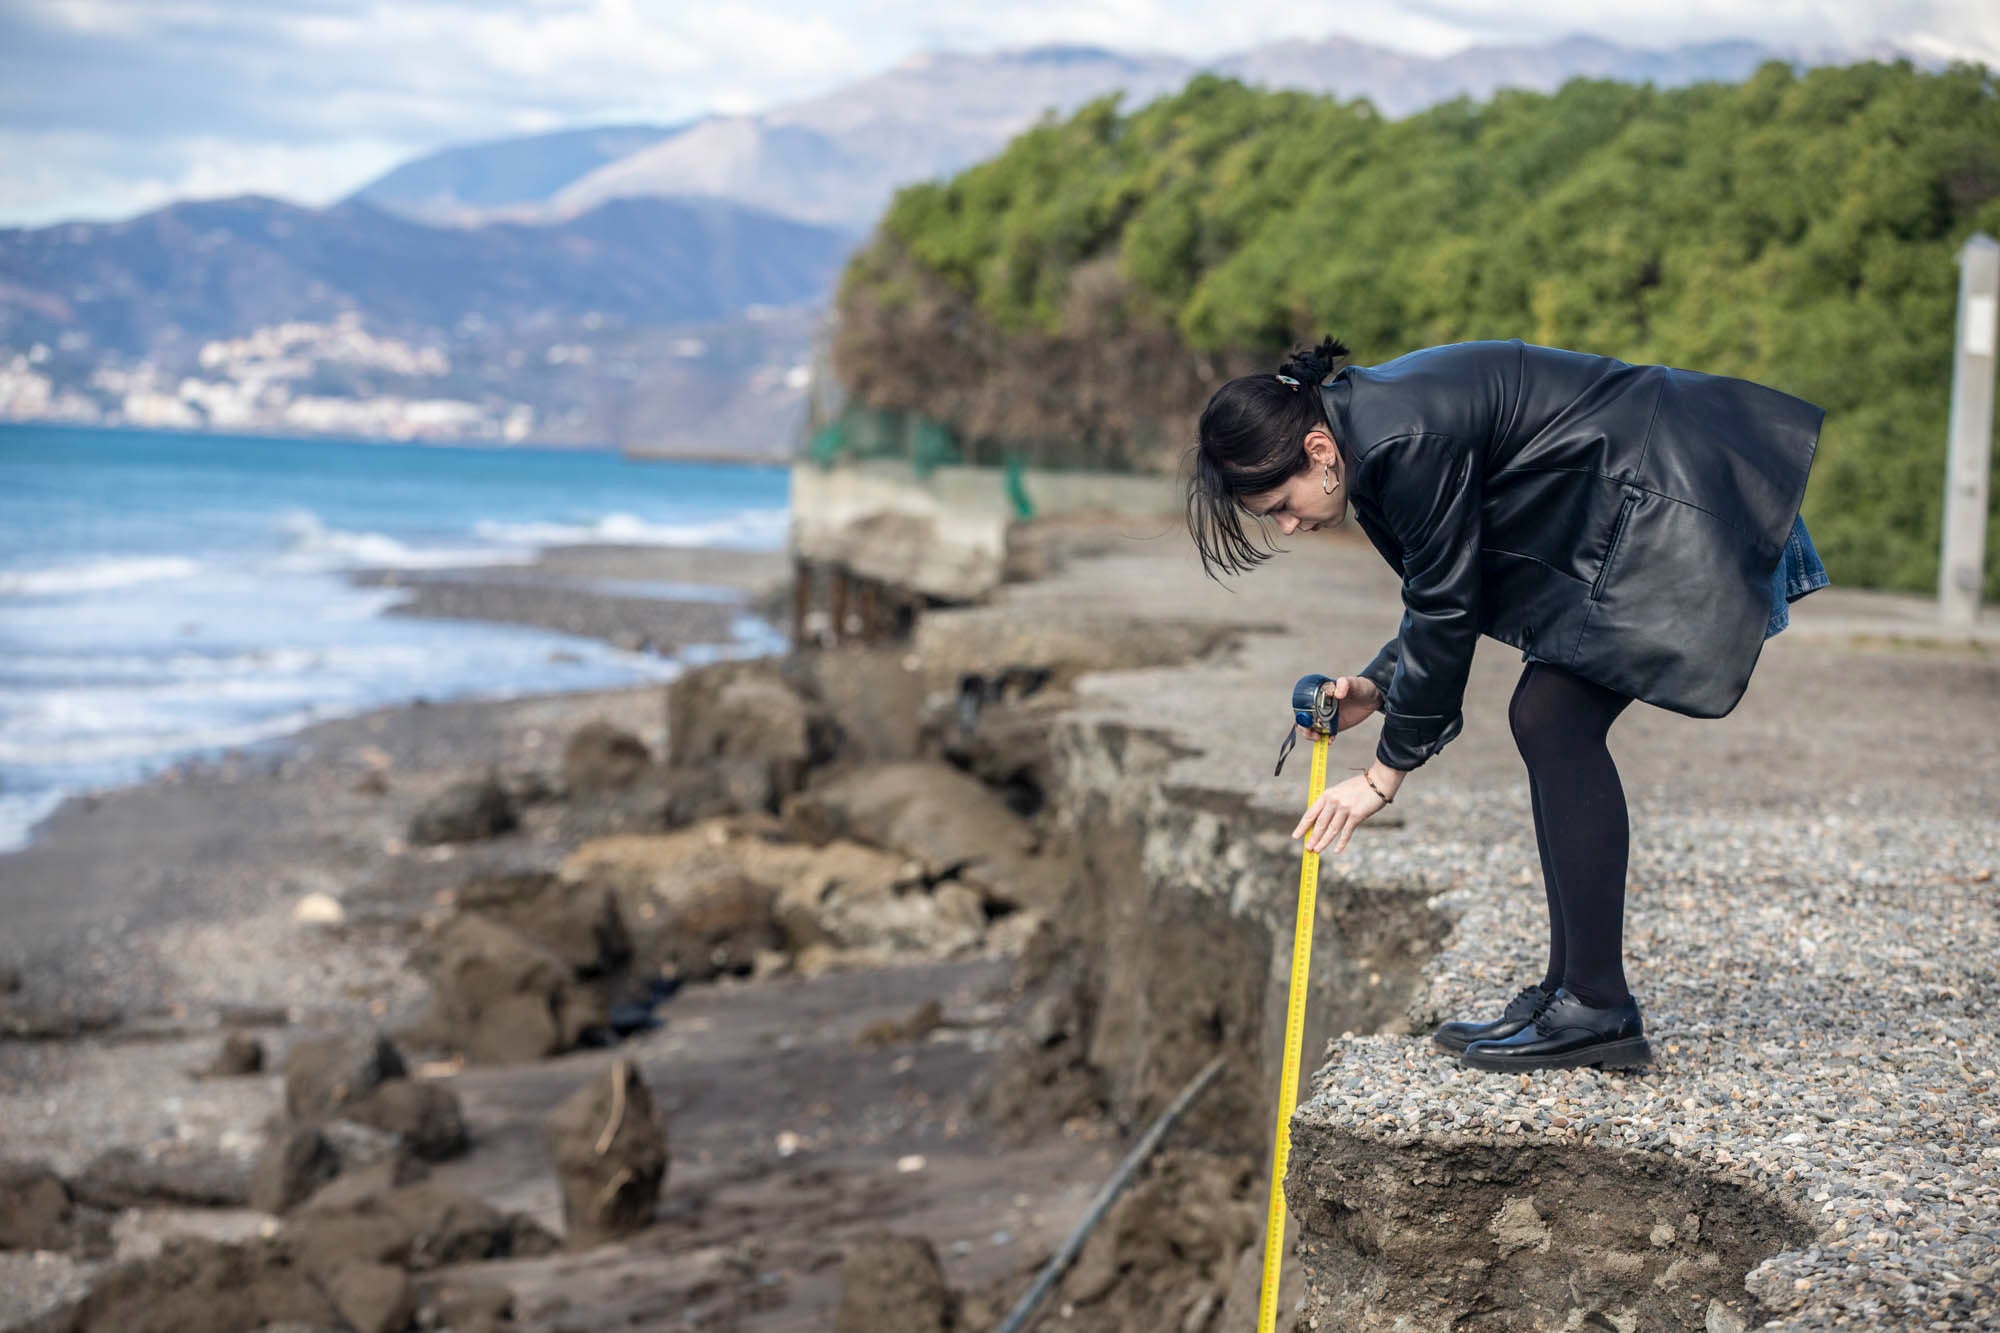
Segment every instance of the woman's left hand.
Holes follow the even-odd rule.
[[[1332,849],[1337,853],[1344,850],[1353,829],[1387,804],[1369,785],[1365,777],[1358,774],[1325,790],[1317,802],[1309,806],[1291,835],[1294,839],[1305,836],[1305,850],[1317,852],[1338,840]]]

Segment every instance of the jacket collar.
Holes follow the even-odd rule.
[[[1319,391],[1328,422],[1343,458],[1343,467],[1351,489],[1356,453],[1349,409],[1352,386],[1348,373],[1352,366],[1342,368],[1331,380],[1320,385]],[[1350,503],[1354,497],[1350,488]]]

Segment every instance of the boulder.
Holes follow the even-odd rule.
[[[462,1154],[469,1144],[458,1093],[441,1083],[400,1079],[383,1083],[347,1112],[354,1121],[393,1134],[412,1155],[428,1161],[442,1160]]]
[[[489,775],[479,779],[457,783],[423,807],[412,820],[408,832],[408,842],[426,845],[482,840],[508,832],[519,826],[513,798],[495,776]]]
[[[461,912],[474,912],[506,927],[557,956],[579,977],[598,977],[616,972],[631,959],[632,947],[615,894],[606,886],[570,883],[547,871],[519,871],[483,878],[459,888],[457,901]]]
[[[586,843],[565,861],[560,872],[571,883],[611,890],[632,938],[636,965],[642,972],[666,972],[685,980],[706,980],[722,973],[747,974],[759,953],[776,947],[781,940],[776,910],[777,894],[770,886],[743,873],[727,822],[716,820],[693,829],[665,835],[628,835]]]
[[[356,1333],[401,1333],[410,1326],[416,1310],[415,1296],[409,1277],[401,1268],[379,1263],[360,1262],[345,1265],[336,1270],[326,1282],[326,1294],[345,1323]]]
[[[329,1191],[296,1211],[286,1226],[300,1261],[313,1273],[330,1275],[352,1261],[393,1264],[414,1272],[469,1262],[547,1254],[559,1247],[555,1238],[523,1214],[505,1214],[475,1198],[429,1181],[354,1193]]]
[[[636,736],[600,719],[592,719],[572,733],[565,747],[563,762],[564,781],[571,794],[628,789],[653,769],[653,757],[647,746]]]
[[[820,916],[829,936],[844,948],[923,954],[935,957],[949,957],[980,945],[986,926],[982,895],[955,881],[945,881],[927,893],[919,888],[896,893],[842,889],[825,905]]]
[[[809,700],[800,682],[792,681],[778,662],[762,660],[716,662],[681,675],[667,689],[667,767],[678,778],[674,806],[697,805],[704,813],[723,803],[716,798],[726,795],[736,810],[775,809],[778,801],[801,787],[810,768],[834,757],[840,742],[840,729],[824,708]]]
[[[645,967],[667,966],[689,980],[754,965],[757,950],[780,946],[794,954],[820,944],[837,951],[914,952],[944,957],[982,943],[988,905],[983,893],[953,880],[932,886],[921,861],[840,837],[818,846],[776,838],[770,825],[714,819],[671,834],[620,836],[581,846],[561,867],[565,879],[612,888],[632,929]],[[771,890],[770,921],[765,920],[762,894],[745,887],[744,880]]]
[[[834,1323],[835,1333],[949,1333],[956,1325],[957,1303],[945,1280],[934,1248],[928,1238],[881,1233],[861,1240],[850,1246],[842,1267],[842,1292]]]
[[[810,693],[824,704],[833,717],[841,720],[839,747],[841,760],[874,763],[917,759],[923,746],[926,684],[906,648],[896,646],[841,645],[801,657],[802,669],[810,684]]]
[[[561,1189],[569,1245],[579,1249],[649,1226],[668,1165],[667,1138],[649,1093],[630,1062],[620,1059],[604,1075],[571,1094],[549,1117],[546,1130]]]
[[[386,1180],[390,1184],[403,1184],[419,1177],[423,1169],[415,1156],[416,1147],[393,1131],[352,1119],[333,1119],[317,1123],[284,1125],[274,1130],[267,1138],[250,1176],[248,1199],[250,1206],[273,1215],[285,1214],[308,1200],[317,1201],[330,1190],[353,1189],[357,1177]],[[392,1088],[415,1086],[399,1080],[381,1085],[362,1106]],[[459,1146],[464,1146],[461,1127]]]
[[[560,958],[519,934],[480,915],[460,913],[445,925],[437,937],[431,1027],[439,1038],[477,1064],[501,1064],[540,1059],[574,1047],[580,1029],[573,1027],[571,971]]]
[[[265,1063],[265,1053],[262,1042],[247,1033],[233,1032],[226,1035],[212,1060],[200,1072],[203,1077],[240,1077],[261,1073]]]
[[[759,953],[775,947],[779,940],[775,912],[776,895],[770,887],[744,876],[731,874],[691,887],[681,894],[659,920],[658,943],[663,971],[686,980],[701,980],[724,974],[745,975],[751,970]]]
[[[332,1116],[361,1101],[381,1083],[406,1075],[405,1064],[393,1044],[379,1031],[300,1041],[288,1052],[285,1064],[285,1103],[287,1112],[294,1120],[309,1121]]]
[[[259,1329],[338,1329],[345,1324],[321,1290],[294,1262],[289,1246],[281,1239],[264,1239],[236,1245],[187,1236],[169,1237],[155,1256],[108,1267],[80,1300],[37,1318],[30,1326],[37,1333],[100,1333],[107,1330],[131,1330],[135,1333],[210,1333],[214,1330]]]
[[[317,1126],[292,1124],[276,1130],[267,1139],[253,1169],[248,1198],[251,1207],[274,1216],[290,1211],[341,1172],[341,1160],[333,1145]]]
[[[87,1257],[102,1257],[112,1249],[107,1217],[101,1213],[77,1203],[64,1181],[49,1167],[41,1163],[0,1159],[0,1250],[71,1251]]]
[[[80,1202],[111,1210],[161,1205],[185,1207],[244,1207],[250,1202],[251,1170],[237,1158],[178,1142],[152,1154],[129,1146],[110,1149],[98,1155],[69,1183],[73,1197]]]
[[[923,861],[931,877],[951,875],[1006,905],[1048,911],[1059,905],[1072,874],[1068,857],[1039,855],[1039,835],[995,792],[962,771],[942,763],[912,762],[855,769],[789,799],[784,806],[785,823],[799,836],[815,842],[844,836]]]

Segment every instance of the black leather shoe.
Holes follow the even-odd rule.
[[[1565,988],[1561,988],[1525,1028],[1504,1039],[1475,1041],[1460,1056],[1465,1066],[1494,1072],[1591,1066],[1608,1069],[1630,1069],[1652,1062],[1636,998],[1630,996],[1620,1005],[1602,1009],[1588,1005]]]
[[[1543,989],[1540,982],[1520,990],[1507,1005],[1499,1019],[1482,1023],[1455,1021],[1444,1023],[1434,1030],[1431,1039],[1434,1047],[1459,1056],[1472,1041],[1505,1038],[1525,1028],[1556,992]]]

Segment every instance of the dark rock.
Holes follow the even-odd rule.
[[[23,1041],[43,1041],[66,1040],[111,1029],[123,1021],[123,1012],[113,1007],[57,1008],[25,1006],[0,1006],[0,1037]]]
[[[580,977],[605,976],[623,967],[632,957],[632,946],[615,896],[607,888],[567,883],[551,872],[522,871],[474,881],[459,890],[459,909],[490,918],[556,955]]]
[[[490,774],[480,779],[456,784],[423,808],[410,824],[408,838],[411,843],[424,845],[481,840],[509,832],[519,825],[512,799],[502,784]]]
[[[578,1249],[649,1226],[668,1167],[667,1137],[648,1091],[629,1062],[617,1060],[605,1076],[579,1089],[552,1113],[546,1127],[561,1189],[569,1244]]]
[[[412,1154],[427,1161],[443,1160],[464,1153],[469,1142],[457,1093],[444,1084],[398,1079],[381,1084],[346,1112],[355,1121],[396,1135]]]
[[[266,1329],[282,1326],[327,1330],[340,1328],[343,1322],[316,1283],[300,1270],[283,1240],[261,1240],[238,1246],[187,1237],[171,1237],[156,1256],[113,1266],[83,1299],[24,1326],[35,1333],[216,1333],[221,1330]]]
[[[0,1160],[0,1250],[59,1251],[75,1252],[88,1257],[100,1257],[111,1250],[108,1222],[102,1213],[78,1205],[64,1181],[45,1164],[22,1161]]]
[[[887,1019],[876,1022],[863,1029],[858,1038],[862,1045],[884,1046],[920,1041],[943,1024],[942,1006],[936,998],[925,1001],[903,1019]]]
[[[572,1048],[587,1022],[568,968],[560,958],[517,933],[478,914],[461,913],[448,922],[437,938],[430,1026],[444,1042],[478,1064],[507,1064],[543,1058]]]
[[[269,1135],[254,1167],[249,1192],[249,1205],[271,1215],[282,1215],[312,1196],[319,1188],[335,1178],[341,1170],[341,1156],[317,1126],[291,1124]]]
[[[299,1209],[287,1224],[301,1262],[314,1273],[331,1273],[350,1262],[377,1262],[420,1271],[447,1265],[551,1253],[558,1247],[557,1239],[524,1215],[504,1214],[479,1200],[428,1180],[369,1193],[328,1193]]]
[[[563,755],[563,778],[571,794],[623,789],[631,786],[652,769],[653,757],[647,746],[637,737],[602,720],[590,720],[571,734]]]
[[[535,770],[524,770],[507,774],[503,783],[516,805],[537,804],[559,799],[563,793],[545,774]]]
[[[195,1207],[243,1207],[250,1203],[252,1170],[233,1157],[176,1144],[155,1156],[131,1147],[112,1148],[96,1157],[69,1183],[72,1194],[79,1201],[105,1209],[167,1205]]]
[[[382,1083],[406,1075],[405,1063],[389,1040],[378,1031],[302,1041],[293,1046],[285,1061],[285,1100],[287,1113],[296,1120],[309,1121],[333,1115],[360,1101]]]
[[[860,1240],[849,1249],[842,1268],[842,1293],[834,1324],[836,1333],[947,1333],[956,1326],[957,1303],[945,1280],[933,1246],[925,1237],[881,1234]]]
[[[1011,809],[1002,796],[975,778],[945,763],[914,762],[855,769],[786,801],[784,820],[796,836],[819,844],[843,836],[921,860],[934,878],[953,875],[997,904],[1049,912],[1059,906],[1073,873],[1068,856],[1043,853],[1036,830]]]
[[[748,974],[759,952],[777,948],[783,940],[776,919],[776,894],[769,886],[741,875],[724,875],[683,893],[666,906],[659,920],[656,945],[663,965],[685,980],[701,980],[724,974]]]
[[[680,675],[667,689],[668,768],[711,774],[742,766],[744,776],[755,775],[752,785],[769,790],[773,801],[799,789],[812,766],[829,761],[838,750],[839,729],[825,709],[807,698],[800,682],[789,681],[779,666],[767,660],[717,662]]]
[[[301,1207],[304,1211],[316,1213],[334,1213],[350,1211],[374,1197],[429,1178],[429,1168],[406,1152],[396,1151],[366,1165],[342,1170],[341,1174],[312,1194]]]
[[[326,1284],[327,1294],[342,1318],[355,1333],[401,1333],[409,1327],[416,1310],[415,1296],[409,1277],[402,1269],[384,1264],[363,1262],[345,1265],[334,1272]]]
[[[800,656],[801,673],[810,681],[809,692],[829,709],[832,716],[846,721],[839,738],[839,756],[843,761],[885,762],[918,758],[923,741],[923,721],[927,690],[923,676],[909,665],[906,648],[845,645]]]
[[[225,1036],[212,1062],[200,1072],[206,1077],[239,1077],[260,1073],[264,1069],[265,1053],[262,1042],[244,1033],[231,1033]]]

